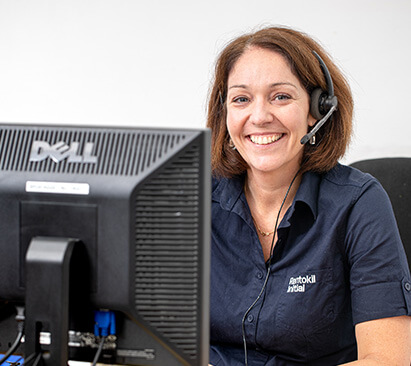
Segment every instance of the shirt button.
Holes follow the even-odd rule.
[[[257,271],[257,277],[258,279],[262,279],[263,277],[263,273],[259,271],[258,273]]]
[[[411,291],[411,284],[408,282],[406,282],[404,286],[405,288],[408,292]]]
[[[247,318],[248,322],[252,323],[251,322],[254,320],[254,316],[250,314],[250,316],[249,314]]]

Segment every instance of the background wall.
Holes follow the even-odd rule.
[[[355,117],[355,137],[345,162],[379,156],[411,156],[411,119],[408,106],[411,101],[411,0],[286,0],[209,0],[205,1],[181,0],[0,0],[0,122],[15,122],[101,125],[105,124],[180,127],[203,127],[205,123],[207,93],[210,83],[214,61],[218,53],[229,40],[242,33],[270,24],[287,25],[305,31],[317,39],[331,54],[350,81],[356,102]]]

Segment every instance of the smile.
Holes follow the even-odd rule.
[[[268,135],[263,136],[259,135],[259,136],[254,135],[250,135],[249,137],[251,141],[255,144],[262,145],[266,145],[274,142],[279,140],[283,135],[284,134],[273,134],[275,135],[271,135],[267,136]]]

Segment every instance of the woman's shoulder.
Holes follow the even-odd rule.
[[[323,175],[321,184],[324,192],[338,192],[339,195],[352,202],[356,202],[361,197],[362,201],[372,202],[376,200],[387,203],[389,201],[387,193],[379,181],[374,177],[371,174],[363,172],[356,168],[345,165],[339,164]]]
[[[212,191],[214,191],[218,186],[224,178],[219,177],[212,175]]]
[[[337,164],[336,166],[326,173],[324,174],[323,179],[332,184],[343,186],[351,186],[353,187],[362,188],[366,185],[372,183],[377,182],[376,178],[369,174],[361,171],[356,168],[349,166],[341,164]]]
[[[213,199],[215,199],[221,195],[221,193],[224,189],[227,183],[227,178],[212,176],[212,195]]]

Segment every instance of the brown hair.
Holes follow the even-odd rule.
[[[331,75],[334,86],[334,92],[338,99],[338,108],[331,118],[316,134],[317,143],[314,147],[306,143],[303,154],[302,171],[326,172],[336,165],[339,159],[344,155],[351,138],[352,127],[353,102],[350,87],[341,72],[319,44],[306,34],[286,27],[270,27],[236,38],[224,48],[216,62],[214,83],[209,94],[207,126],[211,129],[212,137],[212,165],[213,173],[218,176],[230,177],[242,174],[247,170],[247,164],[238,152],[230,147],[229,136],[226,126],[226,107],[227,83],[230,72],[241,55],[248,49],[252,47],[257,47],[274,51],[282,55],[288,62],[292,71],[309,94],[317,87],[327,90],[325,78],[318,61],[312,51],[317,52],[325,63]]]

